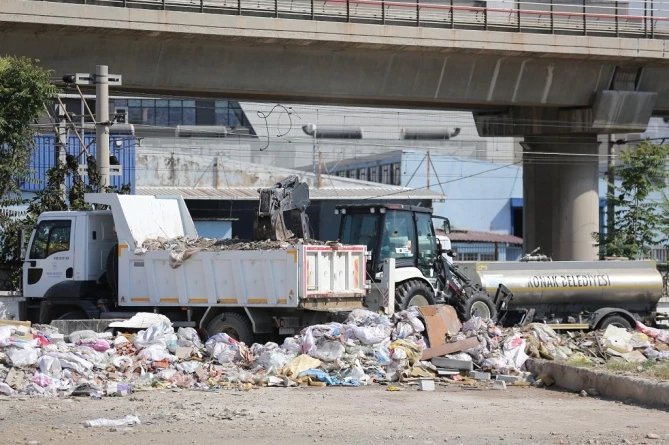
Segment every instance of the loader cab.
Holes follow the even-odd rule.
[[[368,274],[375,278],[382,270],[385,258],[395,258],[396,268],[409,267],[416,267],[422,272],[423,276],[429,279],[433,277],[432,265],[439,253],[439,247],[432,220],[432,209],[420,207],[395,204],[391,205],[357,205],[337,206],[335,212],[341,215],[339,235],[339,241],[344,244],[351,245],[366,245],[368,250],[371,254],[371,259],[368,263]]]

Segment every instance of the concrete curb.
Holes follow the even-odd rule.
[[[634,377],[617,375],[592,369],[576,367],[557,362],[537,359],[528,359],[525,365],[528,371],[536,375],[547,373],[556,381],[555,385],[560,388],[577,392],[594,388],[601,396],[619,401],[632,401],[638,404],[665,408],[669,408],[669,383]]]

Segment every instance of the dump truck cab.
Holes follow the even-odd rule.
[[[396,306],[399,310],[410,306],[423,306],[435,303],[435,294],[436,278],[434,274],[433,263],[442,252],[434,230],[432,209],[421,207],[396,204],[337,205],[335,212],[341,215],[339,241],[346,245],[365,245],[371,254],[367,262],[367,278],[377,283],[381,281],[384,259],[395,258]]]

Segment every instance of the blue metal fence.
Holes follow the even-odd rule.
[[[21,190],[27,192],[37,192],[45,186],[47,171],[55,165],[56,157],[55,136],[46,135],[36,137],[34,153],[29,166],[32,172],[31,179],[21,184]],[[122,176],[111,176],[110,181],[112,186],[119,188],[124,184],[130,183],[133,195],[135,191],[135,149],[136,143],[134,139],[128,136],[120,135],[111,135],[110,140],[110,153],[116,157],[122,167]],[[79,159],[79,164],[86,164],[86,156],[79,140],[75,135],[68,138],[67,153],[77,156],[81,155]],[[90,155],[96,156],[95,136],[87,136],[83,138]],[[68,188],[72,186],[72,181],[69,177],[66,184]],[[88,177],[84,176],[84,181],[88,184]]]

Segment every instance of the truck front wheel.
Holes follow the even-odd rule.
[[[632,329],[631,323],[624,317],[620,315],[614,314],[605,317],[599,324],[599,329],[605,330],[610,324],[616,327],[621,328],[628,330]]]
[[[213,319],[209,324],[207,328],[207,332],[210,337],[220,333],[225,333],[236,340],[244,343],[250,347],[253,343],[253,329],[247,317],[237,313],[231,312],[224,312]]]
[[[398,286],[396,290],[396,310],[401,311],[413,306],[426,306],[435,304],[435,299],[433,291],[430,286],[421,281],[415,280],[410,280]]]

